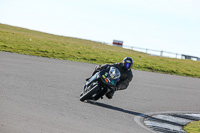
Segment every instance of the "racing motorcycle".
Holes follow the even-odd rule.
[[[95,101],[99,99],[99,98],[103,98],[104,95],[113,89],[114,89],[118,81],[119,83],[120,79],[120,75],[121,76],[120,72],[116,67],[112,66],[110,68],[110,66],[106,69],[96,73],[85,83],[83,92],[80,95],[80,101],[91,100],[95,100]]]

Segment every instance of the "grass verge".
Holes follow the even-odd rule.
[[[121,62],[124,57],[128,56],[133,58],[134,62],[134,69],[158,72],[171,74],[178,75],[187,76],[200,78],[200,61],[185,60],[160,57],[153,56],[143,53],[132,50],[111,46],[97,42],[76,38],[60,36],[49,34],[31,30],[26,29],[2,24],[0,24],[0,51],[3,51],[16,53],[30,55],[46,57],[58,59],[75,61],[82,62],[98,64],[111,63]]]
[[[188,133],[200,133],[200,121],[194,121],[196,122],[192,122],[188,124],[184,127],[184,130]]]

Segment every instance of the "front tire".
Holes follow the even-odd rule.
[[[92,95],[93,95],[99,90],[99,86],[97,85],[94,86],[89,90],[81,95],[80,97],[80,101],[83,101],[92,97]]]

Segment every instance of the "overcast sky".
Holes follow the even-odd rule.
[[[0,0],[0,23],[12,25],[59,35],[82,38],[97,41],[111,43],[115,39],[124,41],[124,45],[167,51],[182,54],[186,54],[200,57],[200,0]]]

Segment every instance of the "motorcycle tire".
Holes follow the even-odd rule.
[[[93,94],[94,95],[99,89],[99,87],[100,86],[96,85],[92,87],[93,88],[84,93],[80,96],[80,101],[83,101],[91,98]]]

